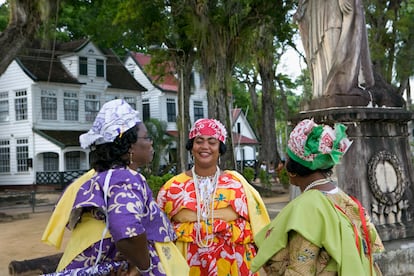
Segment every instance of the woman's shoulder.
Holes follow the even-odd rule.
[[[167,181],[165,184],[170,184],[176,182],[182,183],[192,179],[191,175],[190,177],[188,173],[189,172],[182,172],[182,173],[175,175],[168,180]]]
[[[110,176],[112,182],[119,180],[125,181],[129,179],[136,179],[134,180],[135,182],[137,177],[141,181],[146,181],[144,176],[142,175],[137,171],[132,170],[128,168],[116,168],[114,169],[110,169],[110,170],[98,173],[97,176],[98,177],[103,181],[107,178],[106,177]]]

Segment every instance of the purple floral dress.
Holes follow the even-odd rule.
[[[104,195],[104,183],[108,171],[99,173],[82,185],[77,194],[73,207],[68,227],[72,230],[81,220],[82,216],[87,213],[98,219],[105,220],[107,210],[109,232],[113,236],[102,240],[102,249],[100,241],[92,245],[76,257],[62,272],[57,273],[53,275],[91,275],[91,269],[95,269],[93,275],[105,275],[109,270],[126,264],[114,260],[118,252],[115,246],[116,242],[122,239],[137,236],[145,232],[148,240],[148,247],[154,269],[146,275],[165,275],[158,256],[154,247],[154,242],[167,242],[176,240],[176,236],[168,218],[160,209],[154,200],[151,191],[142,175],[127,168],[117,168],[112,170],[112,174],[108,183],[106,202]],[[96,259],[99,253],[101,251],[99,265],[95,266]],[[77,270],[81,273],[73,273]]]

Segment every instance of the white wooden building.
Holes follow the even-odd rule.
[[[173,74],[159,82],[145,71],[145,67],[150,61],[150,56],[138,53],[130,53],[124,62],[120,61],[113,51],[99,48],[90,40],[79,40],[66,43],[57,44],[55,49],[32,46],[20,53],[0,77],[0,186],[10,186],[57,183],[65,185],[89,168],[89,150],[82,149],[79,144],[79,135],[89,130],[99,109],[105,102],[117,98],[123,98],[141,113],[143,119],[154,118],[168,123],[167,132],[173,136],[177,136],[176,116],[178,115],[178,80]],[[234,109],[233,114],[233,127],[232,134],[237,162],[256,159],[257,139],[240,109]],[[190,98],[190,117],[191,123],[200,118],[207,117],[207,93],[201,77],[195,70],[193,76],[192,94]]]
[[[99,49],[90,40],[81,40],[57,45],[54,50],[33,46],[22,51],[14,60],[0,77],[0,185],[30,185],[36,183],[36,173],[43,172],[78,172],[89,168],[89,151],[80,148],[78,137],[90,128],[94,119],[102,104],[115,98],[123,98],[136,108],[141,101],[141,94],[145,89],[129,73],[118,58],[112,51]],[[58,173],[54,175],[49,174],[43,182],[62,181],[67,177]]]
[[[234,147],[234,152],[236,159],[237,165],[237,169],[240,169],[246,166],[256,167],[254,162],[256,162],[259,143],[255,134],[247,120],[247,119],[243,111],[239,108],[232,109],[232,139]]]

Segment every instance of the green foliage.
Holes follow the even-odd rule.
[[[8,7],[7,3],[3,3],[5,4],[0,4],[0,32],[1,32],[6,29],[7,25],[8,25],[9,15]]]
[[[285,189],[287,189],[288,188],[290,184],[289,182],[289,178],[287,170],[284,168],[278,173],[278,177],[280,182]]]
[[[308,101],[312,99],[312,83],[310,78],[310,74],[308,69],[303,69],[301,72],[301,73],[297,79],[296,82],[297,85],[302,87],[302,100],[304,101]]]
[[[174,140],[174,138],[166,134],[167,132],[167,122],[163,121],[153,118],[152,118],[145,122],[144,122],[148,132],[148,136],[152,137],[153,141],[154,156],[150,166],[153,174],[158,174],[161,162],[161,159],[170,148]],[[165,159],[163,163],[167,163],[170,161]]]
[[[270,181],[268,173],[264,170],[260,170],[259,173],[259,178],[262,185],[267,188],[270,188]]]
[[[387,83],[403,83],[410,75],[412,76],[414,69],[413,56],[414,34],[414,0],[410,0],[397,2],[377,0],[364,1],[366,21],[368,28],[368,35],[371,58],[374,65],[374,69],[384,77]]]
[[[149,186],[152,191],[155,199],[160,189],[169,179],[173,177],[173,175],[169,173],[168,173],[162,176],[151,175],[147,177],[147,182]]]
[[[255,172],[254,168],[250,167],[245,167],[243,171],[243,175],[249,183],[252,183],[254,179],[255,173]]]

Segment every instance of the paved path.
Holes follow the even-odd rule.
[[[273,197],[263,198],[263,200],[267,208],[269,215],[271,219],[275,218],[276,216],[281,210],[289,201],[289,193],[285,193],[285,194],[278,195]]]

